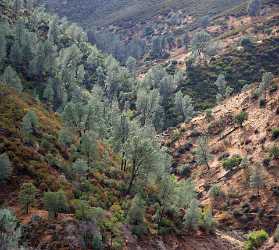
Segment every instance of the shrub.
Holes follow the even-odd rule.
[[[209,193],[209,197],[213,199],[217,198],[217,197],[221,196],[222,193],[221,188],[219,185],[214,185],[210,188]]]
[[[212,233],[216,230],[215,229],[216,224],[212,215],[212,211],[211,210],[207,210],[201,213],[200,226],[200,227],[208,233]]]
[[[213,118],[212,111],[211,109],[207,109],[205,112],[205,117],[207,121],[209,121]]]
[[[259,102],[259,106],[260,108],[264,108],[266,104],[266,99],[264,98],[260,98]]]
[[[223,166],[226,170],[230,170],[234,168],[239,166],[241,164],[242,160],[242,158],[240,156],[236,155],[234,156],[231,157],[231,158],[223,160]]]
[[[177,170],[177,173],[182,177],[190,177],[191,175],[191,168],[188,166],[179,166]]]
[[[273,128],[272,131],[272,139],[275,140],[279,138],[279,128]]]
[[[235,122],[242,127],[244,122],[248,119],[248,113],[243,111],[241,112],[237,115],[235,117]]]
[[[260,231],[255,231],[248,234],[248,238],[246,242],[245,243],[245,250],[253,250],[259,248],[264,242],[264,241],[268,239],[268,233],[264,230],[258,230]]]

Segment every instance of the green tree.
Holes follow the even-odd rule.
[[[98,154],[97,139],[95,134],[92,132],[87,132],[81,137],[80,150],[81,154],[83,155],[86,161],[88,166],[91,167],[92,163],[97,160]]]
[[[270,72],[265,72],[262,77],[262,80],[259,86],[259,92],[264,94],[264,99],[266,99],[266,92],[267,90],[270,86],[272,82],[273,78],[273,74]]]
[[[84,175],[88,176],[89,168],[89,167],[86,161],[82,160],[83,159],[79,159],[77,160],[72,164],[72,168],[75,174],[79,175],[80,176],[86,176]]]
[[[0,209],[0,243],[1,249],[5,250],[8,249],[19,249],[19,243],[21,236],[21,228],[19,223],[16,217],[12,214],[10,210],[6,209]]]
[[[74,140],[73,132],[66,128],[64,128],[59,131],[59,136],[58,140],[60,144],[64,146],[66,148],[70,147]]]
[[[37,189],[32,183],[28,182],[30,183],[25,183],[21,186],[19,194],[19,199],[20,203],[26,214],[30,213],[29,212],[29,209],[32,204],[34,204],[35,197],[37,192]]]
[[[212,156],[209,150],[209,145],[208,136],[201,136],[198,140],[198,146],[195,152],[196,157],[199,164],[203,164],[207,166],[207,170],[209,170],[210,169],[209,162],[212,158]]]
[[[133,198],[131,206],[128,212],[128,220],[129,224],[134,225],[139,225],[144,223],[145,209],[145,204],[144,200],[139,196],[141,195],[137,195]]]
[[[191,178],[179,182],[177,197],[177,201],[176,201],[178,209],[179,208],[184,208],[188,209],[193,199],[197,199],[197,194],[194,183],[193,182]]]
[[[260,0],[249,0],[247,8],[248,15],[253,16],[251,17],[256,16],[257,16],[261,13],[260,12],[262,5],[262,1]]]
[[[2,64],[3,66],[7,58],[7,43],[5,35],[5,34],[0,28],[0,68],[2,71]]]
[[[68,207],[67,200],[65,195],[63,191],[60,191],[56,192],[45,192],[44,195],[43,199],[45,208],[48,210],[49,218],[57,218],[59,212],[64,212]]]
[[[215,83],[214,83],[217,87],[218,88],[218,92],[216,96],[216,98],[217,102],[221,101],[230,96],[233,91],[233,89],[227,85],[227,81],[225,80],[225,76],[222,74],[220,74],[217,79]]]
[[[133,75],[135,75],[136,71],[137,62],[135,58],[131,57],[128,57],[127,61],[126,62],[126,66],[129,72]]]
[[[11,176],[12,172],[11,163],[9,157],[6,153],[4,153],[0,155],[0,183],[5,181]]]
[[[1,81],[8,86],[15,88],[17,91],[21,92],[23,88],[21,82],[21,81],[18,75],[14,69],[10,66],[8,66],[4,71],[3,75],[1,77]]]
[[[251,169],[250,182],[250,187],[256,189],[258,197],[260,196],[260,191],[264,186],[264,177],[261,168],[257,166]]]
[[[175,98],[175,105],[176,111],[181,118],[179,120],[179,122],[191,120],[194,114],[194,108],[192,102],[193,104],[191,97],[187,95],[183,96],[182,92],[180,91],[176,93]]]
[[[43,97],[47,102],[48,105],[52,105],[54,100],[54,94],[55,94],[53,89],[52,84],[51,82],[48,82],[46,88],[45,88],[43,93]]]
[[[248,113],[243,111],[239,113],[239,114],[235,116],[235,122],[241,127],[243,127],[243,123],[247,120],[248,120]]]
[[[35,133],[39,127],[39,122],[36,113],[33,111],[28,111],[23,118],[21,125],[21,127],[23,131],[26,135],[30,135]]]
[[[195,199],[193,199],[190,204],[189,209],[187,210],[185,215],[183,219],[183,223],[186,229],[188,230],[192,229],[193,230],[197,230],[199,226],[199,221],[201,213],[199,206],[199,204],[197,200]]]
[[[202,31],[195,33],[193,36],[191,43],[192,52],[199,57],[200,57],[205,54],[206,49],[209,44],[211,37],[208,33],[204,31]]]

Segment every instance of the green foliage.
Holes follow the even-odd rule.
[[[235,117],[235,123],[239,125],[241,127],[243,127],[243,123],[247,120],[248,120],[248,113],[243,111],[242,111],[237,115]]]
[[[198,229],[199,225],[199,221],[201,213],[199,206],[199,204],[197,200],[195,199],[193,199],[190,204],[189,209],[187,210],[185,215],[183,219],[183,223],[186,229],[188,230],[192,230],[196,231]]]
[[[275,140],[279,138],[279,128],[273,128],[272,131],[272,139]]]
[[[244,249],[247,250],[253,250],[258,248],[262,246],[264,242],[268,239],[269,235],[268,234],[265,230],[258,230],[260,231],[255,231],[248,234],[248,238],[246,242],[245,243]]]
[[[87,162],[81,159],[79,159],[75,161],[72,166],[72,169],[75,174],[82,176],[87,175],[89,170],[89,166],[88,166]]]
[[[250,16],[257,16],[261,13],[260,12],[262,5],[262,0],[249,0],[248,4],[247,11]]]
[[[83,155],[85,160],[87,161],[88,167],[95,161],[96,161],[98,155],[97,142],[96,135],[92,132],[87,132],[81,137],[80,150],[81,154]]]
[[[208,33],[204,31],[201,31],[194,34],[191,43],[191,47],[194,53],[197,53],[199,55],[202,53],[204,53],[206,48],[209,44],[211,37]]]
[[[232,170],[232,169],[237,167],[240,166],[241,162],[242,162],[242,158],[238,155],[234,155],[236,156],[233,156],[230,158],[223,160],[222,164],[223,164],[224,169],[228,170]]]
[[[218,185],[214,185],[210,188],[209,193],[209,197],[213,199],[215,199],[221,195],[222,193],[221,187]]]
[[[264,187],[264,177],[262,171],[263,170],[259,167],[255,167],[251,169],[250,178],[250,187],[256,189],[257,191],[258,197],[260,193],[259,194],[260,189]]]
[[[23,88],[21,82],[21,81],[18,75],[14,69],[10,66],[8,66],[4,71],[4,72],[0,79],[2,83],[6,84],[6,85],[16,89],[17,91],[21,92]]]
[[[37,130],[39,126],[39,122],[36,113],[33,111],[28,111],[25,115],[22,120],[21,127],[24,134],[29,135],[34,134]]]
[[[227,81],[225,80],[225,76],[222,74],[220,74],[217,79],[215,83],[213,83],[217,86],[218,90],[218,93],[216,97],[217,102],[219,102],[223,100],[232,94],[233,90],[230,86],[227,86]]]
[[[0,183],[5,181],[11,176],[12,172],[11,163],[9,157],[6,153],[4,153],[0,155]]]
[[[212,156],[209,151],[208,138],[207,136],[201,136],[198,140],[198,146],[195,152],[196,157],[199,164],[202,164],[207,166],[208,170],[210,169],[209,162],[212,158]]]
[[[59,143],[63,145],[63,146],[67,148],[70,147],[74,140],[73,136],[73,132],[72,132],[68,129],[64,128],[59,131],[59,137],[58,139]]]
[[[45,192],[43,197],[44,203],[45,208],[47,209],[49,214],[49,218],[56,218],[59,212],[64,212],[68,207],[67,200],[65,195],[63,191],[59,191],[57,192]]]
[[[212,212],[209,208],[201,213],[200,222],[200,227],[208,233],[213,233],[215,230],[216,222],[215,222],[213,217]]]
[[[0,245],[2,249],[19,249],[19,243],[21,236],[21,229],[18,222],[17,218],[12,214],[10,210],[6,209],[1,209],[0,212]]]
[[[29,183],[23,183],[20,189],[19,195],[19,199],[20,203],[26,214],[30,213],[29,212],[29,209],[32,204],[34,204],[35,200],[36,192],[37,194],[37,189],[32,183],[28,182]]]
[[[179,122],[182,122],[191,120],[193,116],[194,112],[193,102],[191,98],[187,95],[183,96],[182,92],[180,91],[176,93],[175,98],[175,105],[176,111],[181,118],[180,117]]]
[[[145,203],[143,199],[138,195],[136,195],[132,201],[132,203],[128,213],[128,220],[129,224],[134,225],[139,225],[144,223],[145,207]]]
[[[270,150],[270,156],[274,159],[278,159],[279,157],[279,147],[277,145],[273,145]]]
[[[205,117],[207,121],[211,121],[211,120],[213,117],[212,113],[212,109],[207,109],[205,112]]]

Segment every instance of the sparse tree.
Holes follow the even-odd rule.
[[[35,197],[37,192],[37,189],[32,183],[28,182],[29,183],[25,183],[21,186],[19,194],[19,200],[25,213],[27,214],[29,213],[29,209],[32,204],[34,204]]]
[[[4,71],[3,75],[1,77],[1,81],[8,86],[15,88],[17,91],[21,92],[23,88],[21,82],[21,81],[18,75],[14,69],[10,66],[8,66]]]
[[[68,129],[64,128],[59,131],[59,137],[58,139],[60,144],[62,144],[65,148],[69,148],[73,142],[74,140],[73,132]]]
[[[197,160],[197,161],[199,164],[203,164],[207,166],[207,170],[209,170],[210,169],[209,162],[212,158],[212,156],[209,150],[209,145],[208,136],[204,135],[205,136],[201,136],[198,140],[198,146],[196,151],[195,152]]]
[[[129,224],[134,225],[140,225],[144,223],[145,209],[145,204],[144,200],[139,196],[141,195],[137,195],[133,198],[131,206],[128,213],[128,220]]]
[[[135,58],[131,57],[128,57],[126,64],[126,66],[129,72],[133,75],[135,75],[136,71],[137,62]]]
[[[57,218],[59,212],[64,212],[67,208],[68,206],[66,197],[63,191],[60,191],[56,192],[45,192],[43,197],[44,203],[45,208],[48,210],[49,218]]]
[[[200,31],[200,32],[195,33],[193,37],[191,42],[191,46],[193,53],[199,57],[200,57],[205,53],[206,49],[209,44],[211,37],[208,33],[204,31]]]
[[[46,100],[48,105],[52,105],[54,100],[54,93],[55,95],[51,82],[48,82],[48,83],[45,89],[44,90],[43,94],[43,98]]]
[[[5,34],[0,28],[0,70],[2,70],[2,64],[3,66],[7,58],[7,43],[5,35]]]
[[[9,157],[6,153],[4,153],[0,155],[0,183],[5,181],[11,176],[12,172],[11,163]]]
[[[260,191],[264,186],[264,179],[262,171],[260,167],[258,166],[251,169],[250,182],[250,187],[256,189],[257,193],[257,196],[260,197]]]
[[[265,72],[262,77],[262,80],[259,86],[259,91],[261,94],[262,92],[264,96],[264,100],[266,100],[266,92],[267,90],[270,86],[272,82],[273,78],[273,74],[270,72]]]
[[[95,160],[96,162],[97,156],[98,158],[98,153],[97,140],[96,135],[92,132],[87,132],[81,137],[80,150],[81,153],[84,157],[86,161],[88,166],[90,167]]]

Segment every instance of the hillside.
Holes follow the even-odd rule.
[[[266,107],[259,107],[258,100],[253,98],[255,86],[244,92],[230,98],[212,109],[212,115],[207,117],[203,114],[198,116],[188,123],[182,124],[176,129],[168,131],[165,135],[164,144],[170,146],[172,154],[174,158],[173,171],[183,178],[180,173],[187,172],[187,178],[192,177],[199,191],[199,196],[203,205],[212,204],[215,217],[223,227],[246,232],[254,228],[264,228],[271,233],[276,226],[278,219],[278,184],[279,168],[278,156],[271,156],[271,149],[279,146],[278,138],[271,134],[279,125],[279,95],[278,88],[279,78],[274,81],[274,90],[269,92]],[[197,159],[194,153],[198,144],[197,139],[200,134],[208,134],[208,147],[212,158],[209,162],[210,170],[204,166],[197,164]],[[255,169],[260,169],[263,184],[257,197],[257,189],[249,187],[251,175]],[[248,165],[241,165],[240,162],[230,168],[224,168],[224,161],[235,158],[247,159]],[[248,117],[241,128],[233,120],[241,111],[246,112]],[[216,185],[220,188],[214,197],[210,194],[212,186],[216,187]]]

